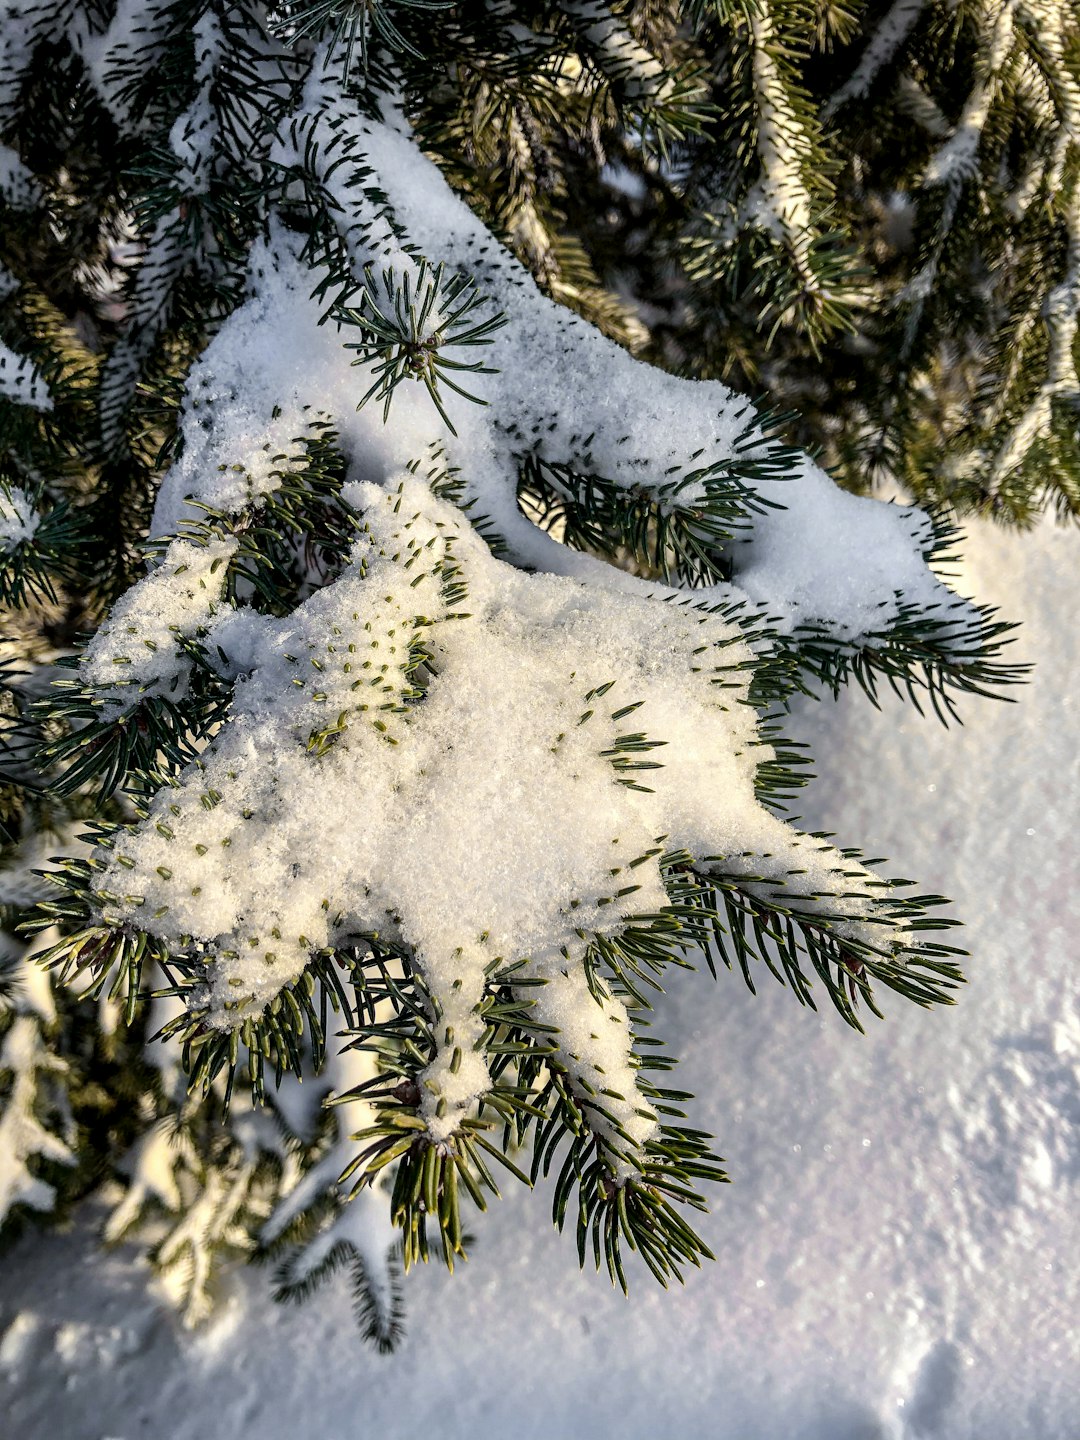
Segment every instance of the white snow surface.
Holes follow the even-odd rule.
[[[1039,664],[1017,706],[969,701],[964,728],[947,731],[888,698],[880,716],[858,695],[798,712],[792,731],[813,744],[819,776],[802,807],[806,823],[834,829],[951,896],[968,923],[969,984],[955,1009],[928,1015],[897,1002],[863,1040],[830,1015],[805,1013],[778,987],[752,998],[734,977],[675,976],[659,1030],[684,1060],[678,1082],[697,1092],[693,1118],[716,1133],[736,1183],[717,1193],[703,1232],[719,1258],[669,1293],[640,1276],[628,1303],[596,1274],[578,1274],[572,1238],[550,1231],[547,1197],[509,1183],[504,1200],[474,1222],[474,1257],[450,1279],[435,1264],[406,1280],[409,1328],[400,1352],[386,1359],[360,1346],[343,1281],[298,1310],[272,1306],[265,1271],[231,1273],[217,1318],[194,1336],[182,1333],[130,1248],[99,1252],[93,1234],[104,1213],[91,1203],[68,1235],[27,1236],[4,1258],[0,1297],[0,1408],[19,1440],[186,1439],[232,1435],[288,1440],[422,1434],[556,1440],[663,1437],[721,1440],[1073,1440],[1080,1406],[1076,1271],[1080,1026],[1073,974],[1080,915],[1074,824],[1080,795],[1080,699],[1069,689],[1080,655],[1071,616],[1080,597],[1080,537],[1048,527],[1029,538],[979,528],[969,541],[963,585],[1026,621],[1017,656]]]

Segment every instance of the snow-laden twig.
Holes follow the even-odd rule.
[[[46,384],[31,360],[14,352],[0,341],[0,398],[11,400],[39,411],[52,410],[53,402]],[[0,490],[0,507],[5,504],[2,490]]]
[[[895,0],[869,40],[854,71],[848,80],[829,97],[822,109],[822,119],[828,119],[845,104],[866,95],[880,71],[891,62],[904,45],[925,7],[926,0]]]
[[[0,1024],[7,1018],[7,1028],[0,1031],[0,1223],[6,1219],[14,1207],[21,1204],[41,1213],[55,1208],[55,1188],[38,1172],[41,1164],[74,1166],[73,1131],[62,1089],[68,1066],[49,1045],[46,1032],[56,1019],[50,981],[34,962],[34,956],[57,935],[51,931],[32,944],[17,946],[8,960],[8,985],[13,992],[6,1006],[0,1001]],[[8,937],[0,937],[6,947]]]
[[[745,214],[772,234],[790,245],[793,254],[803,262],[812,236],[814,210],[804,172],[811,152],[804,124],[793,108],[784,76],[773,51],[778,42],[770,5],[765,2],[752,8],[750,20],[753,51],[752,62],[757,118],[757,149],[763,175],[744,202]]]
[[[987,7],[993,18],[988,19],[979,57],[978,78],[965,103],[953,134],[935,150],[926,167],[924,181],[925,186],[943,185],[951,188],[961,185],[975,173],[979,145],[1014,37],[1017,7],[1017,0],[1005,0],[1004,4]]]
[[[1022,461],[1037,441],[1048,434],[1052,425],[1054,402],[1063,400],[1080,407],[1080,379],[1077,372],[1076,342],[1080,317],[1080,195],[1079,191],[1067,213],[1068,249],[1065,277],[1047,295],[1042,307],[1042,317],[1046,325],[1049,344],[1046,378],[1009,432],[994,458],[989,481],[989,490],[992,495]]]
[[[634,37],[623,18],[612,13],[611,8],[600,0],[574,0],[563,7],[582,27],[587,38],[596,49],[599,62],[609,76],[619,81],[633,99],[659,105],[672,98],[676,88],[675,81],[667,68]]]

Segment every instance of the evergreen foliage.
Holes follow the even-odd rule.
[[[787,819],[805,759],[782,733],[793,694],[890,684],[949,719],[967,693],[999,695],[1023,675],[1007,658],[1010,626],[946,584],[956,513],[977,508],[1025,524],[1047,503],[1080,512],[1076,317],[1080,296],[1080,16],[1054,0],[809,3],[799,0],[481,5],[421,1],[17,0],[0,27],[0,923],[0,1234],[108,1182],[116,1202],[104,1238],[144,1234],[189,1323],[207,1314],[223,1257],[276,1257],[280,1297],[304,1299],[330,1271],[349,1268],[364,1334],[387,1349],[402,1330],[402,1287],[388,1256],[462,1258],[469,1212],[498,1194],[497,1175],[552,1182],[554,1222],[625,1289],[633,1254],[664,1284],[709,1254],[687,1217],[724,1173],[649,1029],[650,995],[689,964],[777,980],[811,1008],[823,996],[857,1029],[889,991],[925,1007],[949,1002],[961,976],[938,898]],[[899,483],[931,513],[845,494],[807,457],[809,448],[853,490]]]

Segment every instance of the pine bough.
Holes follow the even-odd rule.
[[[4,785],[39,787],[63,813],[62,844],[16,824],[4,869],[6,913],[39,938],[11,957],[0,1132],[15,1136],[1,1167],[0,1206],[51,1204],[40,1167],[72,1160],[47,1045],[59,1022],[41,963],[99,1011],[103,1028],[156,1036],[157,1077],[141,1108],[109,1239],[121,1236],[153,1205],[174,1218],[157,1252],[192,1320],[205,1312],[215,1250],[283,1250],[280,1292],[302,1296],[335,1265],[351,1265],[367,1333],[389,1345],[400,1323],[400,1295],[386,1260],[397,1233],[406,1259],[463,1256],[465,1205],[485,1206],[500,1167],[525,1180],[553,1174],[555,1220],[624,1287],[630,1251],[663,1282],[709,1254],[684,1212],[704,1206],[701,1184],[725,1178],[704,1134],[689,1127],[648,1024],[649,998],[672,966],[737,968],[751,988],[768,972],[811,1006],[822,992],[856,1028],[889,989],[925,1007],[948,999],[961,978],[940,905],[782,817],[802,760],[777,727],[795,689],[890,682],[948,715],[958,691],[995,691],[1021,674],[1000,657],[1008,626],[949,589],[935,569],[951,536],[918,510],[848,496],[722,384],[689,382],[647,368],[547,297],[449,188],[411,133],[386,53],[396,31],[335,31],[330,8],[292,34],[252,7],[201,8],[192,101],[168,128],[173,206],[146,223],[126,291],[131,327],[96,379],[107,449],[187,273],[226,297],[209,344],[186,370],[177,428],[151,522],[147,566],[75,658],[37,651],[5,678]],[[7,474],[0,504],[0,572],[12,612],[31,617],[78,573],[93,494],[61,500],[22,463],[49,424],[50,380],[13,352],[0,372]],[[132,129],[147,57],[166,52],[187,12],[153,1],[125,4],[109,29],[81,12],[64,24],[103,105]],[[190,218],[229,167],[256,182],[261,209],[230,255]],[[266,1108],[217,1122],[237,1086],[249,1086]],[[30,4],[21,23],[29,42],[59,11]],[[242,72],[247,86],[228,111],[225,79]]]

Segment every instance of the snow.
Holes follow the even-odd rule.
[[[823,118],[828,119],[844,104],[867,93],[881,69],[890,63],[903,46],[925,7],[925,0],[895,0],[870,39],[855,70],[850,77],[829,99],[823,108]]]
[[[910,941],[874,896],[881,883],[822,842],[793,834],[755,799],[756,762],[768,760],[746,706],[752,649],[730,614],[691,611],[684,594],[560,544],[517,507],[521,456],[542,456],[671,505],[675,473],[680,507],[705,503],[716,468],[752,453],[760,472],[746,480],[746,522],[730,552],[736,580],[697,591],[700,605],[765,610],[781,629],[815,621],[846,642],[885,629],[904,605],[973,620],[976,614],[929,569],[930,523],[918,511],[843,494],[805,455],[780,461],[745,400],[715,382],[692,383],[644,366],[545,296],[446,184],[389,100],[375,121],[343,101],[339,79],[315,63],[297,116],[275,144],[275,161],[319,172],[357,283],[326,324],[300,240],[275,226],[251,256],[248,300],[225,322],[191,373],[182,416],[183,452],[157,497],[154,534],[172,541],[164,563],[125,597],[89,650],[82,678],[110,703],[140,696],[150,685],[181,684],[189,661],[172,637],[196,639],[234,687],[229,722],[114,853],[100,853],[102,919],[157,934],[192,964],[191,1009],[219,1029],[242,1030],[301,975],[313,952],[381,932],[414,953],[439,1023],[421,1110],[430,1139],[446,1141],[489,1086],[480,1004],[491,965],[523,962],[522,982],[547,981],[533,1014],[562,1033],[558,1056],[577,1092],[609,1097],[606,1139],[621,1165],[637,1165],[658,1121],[639,1093],[625,1007],[601,995],[585,1010],[584,958],[591,940],[664,908],[663,850],[688,849],[700,868],[764,878],[791,905],[833,911],[841,935],[890,956]],[[220,533],[245,524],[285,475],[280,463],[308,417],[339,432],[357,538],[340,575],[279,621],[218,601],[226,569]],[[475,398],[412,383],[411,366],[454,347],[463,329],[482,338],[481,360],[460,370]],[[438,499],[415,472],[436,460],[461,477],[461,508]],[[629,785],[626,746],[664,750],[644,763],[656,783]],[[494,558],[464,515],[474,508],[485,529],[528,576]],[[218,577],[184,622],[200,566]],[[392,311],[419,351],[397,353]],[[376,264],[389,300],[401,284],[406,298],[378,309]],[[618,682],[612,711],[590,704]],[[476,304],[458,276],[477,276]],[[630,732],[615,723],[639,706]]]
[[[563,7],[582,27],[586,36],[597,51],[597,63],[613,77],[617,77],[628,95],[658,105],[670,100],[676,89],[676,82],[660,62],[634,38],[623,22],[612,15],[609,8],[596,0],[572,0]]]
[[[41,519],[26,493],[18,487],[12,486],[0,489],[0,550],[13,549],[20,544],[31,541],[38,528]]]
[[[38,187],[32,173],[13,149],[6,145],[0,143],[0,196],[5,204],[14,209],[29,209],[38,201]]]
[[[130,704],[132,686],[140,697],[148,692],[176,700],[184,694],[191,661],[177,642],[194,642],[207,633],[220,601],[227,574],[227,563],[237,550],[237,540],[229,538],[195,545],[178,539],[170,545],[160,565],[121,597],[86,649],[80,665],[80,678],[113,705]]]
[[[533,1014],[558,1031],[559,1059],[579,1091],[613,1099],[597,1129],[627,1175],[658,1122],[637,1091],[626,1011],[613,995],[590,995],[581,964],[586,939],[663,905],[660,846],[685,846],[732,869],[753,853],[769,856],[768,881],[813,903],[843,872],[842,927],[871,939],[874,879],[818,840],[798,839],[754,799],[755,737],[747,693],[748,642],[728,617],[696,615],[658,585],[561,546],[518,511],[514,486],[523,452],[580,468],[669,504],[673,475],[700,461],[679,502],[706,499],[705,478],[751,445],[766,469],[777,456],[745,401],[713,382],[696,385],[646,369],[542,295],[447,187],[388,102],[380,120],[361,117],[316,63],[303,101],[272,158],[319,168],[358,282],[366,263],[424,290],[426,263],[476,275],[487,298],[478,313],[507,316],[466,381],[482,405],[447,393],[444,409],[407,380],[387,396],[392,424],[383,426],[378,351],[355,314],[323,326],[299,243],[275,227],[253,254],[249,300],[228,319],[195,368],[183,409],[183,455],[162,490],[155,522],[166,556],[119,604],[88,650],[81,677],[114,710],[150,692],[182,697],[195,645],[236,689],[230,721],[110,856],[98,895],[106,922],[138,925],[209,961],[195,999],[224,1030],[263,1009],[320,948],[379,928],[416,952],[437,1034],[420,1108],[430,1139],[443,1141],[489,1085],[478,1005],[490,960],[523,960],[522,981],[546,980]],[[891,1337],[887,1363],[864,1365],[845,1405],[883,1435],[929,1434],[953,1404],[976,1329],[947,1284],[904,1311],[890,1299],[881,1333],[851,1286],[891,1296],[934,1268],[920,1228],[900,1224],[909,1196],[929,1234],[951,1235],[935,1178],[889,1170],[896,1124],[875,1125],[869,1098],[885,1093],[932,1153],[981,1156],[1023,1139],[1015,1201],[1036,1212],[1066,1164],[1056,1069],[1043,1074],[1039,1038],[999,1074],[941,1070],[923,1110],[910,1097],[927,1041],[906,1017],[878,1058],[889,1086],[838,1050],[823,1070],[798,1045],[819,1026],[776,994],[752,1003],[730,980],[722,1001],[697,983],[679,987],[664,1011],[710,1119],[749,1177],[734,1203],[723,1197],[709,1233],[722,1264],[679,1298],[648,1294],[628,1313],[570,1270],[571,1256],[527,1230],[526,1196],[510,1199],[463,1286],[451,1297],[427,1274],[416,1284],[422,1383],[409,1389],[416,1416],[379,1412],[392,1370],[373,1371],[370,1422],[477,1429],[474,1393],[493,1428],[522,1430],[517,1397],[460,1385],[462,1362],[481,1371],[484,1339],[519,1323],[540,1341],[533,1379],[548,1382],[533,1430],[548,1433],[554,1392],[559,1428],[626,1426],[626,1387],[644,1397],[629,1423],[717,1424],[784,1428],[800,1413],[831,1437],[839,1424],[823,1391],[808,1410],[783,1382],[817,1377],[764,1342],[789,1325],[822,1367],[817,1333],[851,1348]],[[929,537],[918,513],[844,495],[804,456],[785,483],[757,477],[755,514],[732,553],[736,580],[697,598],[767,607],[782,628],[815,621],[848,640],[883,628],[904,601],[970,615],[924,563]],[[271,1232],[340,1169],[341,1139],[272,1216],[255,1174],[268,1114],[236,1119],[242,1153],[231,1175],[218,1172],[159,1246],[160,1288],[198,1322],[219,1282],[233,1293],[221,1317],[193,1344],[160,1331],[167,1371],[183,1352],[217,1429],[310,1431],[310,1404],[280,1356],[318,1355],[278,1312],[265,1322],[254,1278],[217,1277],[206,1238],[232,1235],[247,1201]],[[226,582],[236,543],[213,535],[245,524],[298,458],[298,435],[327,421],[340,430],[358,536],[341,574],[281,620],[234,602]],[[136,1353],[157,1354],[154,1311],[139,1300],[124,1318],[92,1287],[111,1273],[102,1262],[61,1312],[23,1254],[25,1282],[0,1357],[28,1405],[20,1433],[32,1433],[36,1364],[57,1368],[83,1396]],[[117,393],[160,327],[183,256],[179,209],[158,219],[132,300],[133,339],[110,362],[105,395]],[[104,1226],[116,1239],[145,1202],[195,1187],[194,1156],[151,1129],[127,1159],[132,1186]],[[197,96],[169,136],[186,190],[200,193],[215,132],[216,21],[199,29]],[[763,13],[757,83],[773,99],[760,142],[779,224],[801,230],[801,176],[777,159],[784,98]],[[337,1215],[293,1267],[300,1278],[343,1244],[370,1267],[387,1249],[386,1214],[365,1198]],[[356,1364],[335,1303],[303,1321],[340,1360],[319,1390],[334,1412],[324,1430],[354,1429]],[[441,457],[523,574],[492,557],[464,518],[413,476]],[[617,1341],[600,1387],[559,1352],[582,1304]],[[620,788],[621,716],[635,710],[632,723],[667,746],[647,789]],[[121,82],[125,45],[87,30],[76,42],[106,92]],[[985,1204],[962,1215],[986,1270],[1003,1204],[991,1173]],[[20,1077],[32,1073],[39,1021],[20,1014],[0,1059]],[[512,1304],[475,1286],[527,1261],[541,1278]],[[422,358],[455,349],[452,324],[440,303],[423,315]],[[281,1343],[241,1354],[245,1306]],[[620,67],[641,57],[608,28],[591,36]],[[769,1101],[800,1128],[780,1164]],[[91,1410],[112,1433],[134,1418],[103,1393]],[[738,669],[718,678],[693,660],[706,644]],[[166,11],[156,4],[119,7],[148,17],[147,54]],[[1062,1022],[1048,1041],[1056,1065],[1075,1040]],[[27,538],[29,519],[12,507],[6,542]],[[802,1237],[812,1260],[803,1274],[787,1246]],[[578,1351],[603,1368],[586,1321]],[[950,1277],[970,1261],[960,1250],[936,1268]],[[733,1250],[717,1227],[734,1218],[742,1245]],[[50,1137],[15,1135],[16,1158]],[[8,1128],[28,1112],[18,1080]],[[884,1216],[898,1252],[879,1252]],[[185,1402],[179,1423],[208,1416]]]
[[[27,357],[19,355],[0,341],[0,398],[14,401],[42,412],[51,410],[53,402],[46,385],[33,363]]]
[[[793,834],[755,799],[756,762],[768,760],[746,705],[752,649],[731,615],[687,609],[685,594],[563,545],[520,512],[516,493],[522,454],[539,454],[670,504],[674,473],[681,507],[703,503],[715,467],[752,452],[763,470],[747,483],[747,523],[730,549],[736,580],[696,592],[701,606],[762,608],[783,628],[814,620],[847,641],[885,628],[904,603],[971,619],[975,613],[928,568],[929,522],[918,511],[845,495],[806,456],[790,458],[785,481],[769,480],[779,460],[745,400],[715,382],[695,384],[644,366],[547,297],[451,191],[388,100],[381,120],[365,119],[342,100],[339,80],[315,64],[297,117],[275,145],[275,160],[319,171],[361,290],[345,295],[328,324],[300,240],[275,225],[250,256],[249,297],[224,324],[191,372],[182,414],[183,452],[158,493],[153,532],[170,543],[164,562],[126,595],[89,648],[81,678],[112,706],[185,682],[193,638],[234,687],[229,722],[114,853],[103,853],[98,897],[106,924],[137,924],[198,966],[190,1004],[215,1027],[240,1030],[300,976],[314,951],[382,931],[415,954],[439,1022],[421,1110],[431,1139],[446,1141],[489,1085],[480,1005],[491,964],[526,962],[521,981],[547,981],[533,1014],[562,1032],[559,1056],[579,1094],[605,1093],[611,1150],[633,1166],[658,1123],[638,1089],[625,1007],[600,996],[585,1011],[584,957],[591,939],[665,907],[661,853],[681,848],[720,873],[762,876],[794,908],[829,905],[845,938],[893,955],[910,939],[874,899],[881,883],[824,843]],[[331,422],[339,435],[356,538],[341,574],[279,621],[224,598],[227,539],[282,482],[304,431]],[[462,330],[482,337],[477,364],[456,372],[476,398],[413,384],[375,333],[393,310],[430,351],[453,351]],[[461,508],[438,499],[414,472],[436,466],[460,475]],[[465,515],[473,508],[519,568],[495,560]],[[637,766],[655,778],[630,786],[628,745],[664,750]],[[378,311],[376,264],[388,298],[404,284],[415,298]],[[590,703],[618,682],[611,708]],[[461,275],[477,276],[475,303]]]
[[[546,1200],[515,1185],[477,1223],[473,1258],[450,1279],[434,1264],[406,1281],[407,1339],[389,1359],[359,1347],[344,1279],[298,1310],[270,1305],[266,1273],[240,1270],[226,1277],[220,1310],[204,1330],[183,1334],[128,1248],[106,1253],[94,1247],[101,1207],[88,1204],[70,1234],[23,1238],[5,1257],[0,1309],[0,1401],[19,1440],[131,1440],[146,1433],[176,1440],[231,1433],[281,1440],[360,1434],[552,1437],[731,1440],[1072,1440],[1080,1394],[1075,1340],[1080,1022],[1071,974],[1080,919],[1074,828],[1080,793],[1080,699],[1069,689],[1080,647],[1068,620],[1080,598],[1080,537],[1046,527],[1032,538],[979,528],[969,541],[963,585],[1025,620],[1021,654],[1039,667],[1015,706],[969,700],[963,728],[947,731],[886,696],[880,715],[859,695],[799,711],[793,731],[813,745],[819,777],[804,799],[805,822],[849,835],[950,895],[968,922],[969,984],[954,1009],[927,1014],[899,1004],[862,1040],[829,1015],[812,1016],[776,987],[751,997],[734,977],[676,975],[657,1028],[683,1062],[677,1082],[697,1092],[693,1120],[716,1132],[735,1183],[717,1194],[703,1233],[719,1259],[667,1293],[640,1276],[628,1303],[594,1273],[578,1274],[571,1240],[550,1232]],[[519,1348],[511,1372],[498,1359],[510,1336]]]
[[[345,1049],[329,1054],[322,1075],[312,1088],[332,1090],[338,1101],[335,1105],[336,1137],[323,1156],[286,1192],[264,1225],[259,1238],[266,1243],[273,1242],[286,1231],[290,1224],[322,1196],[349,1192],[351,1181],[338,1185],[354,1159],[357,1147],[350,1137],[370,1123],[375,1111],[367,1101],[353,1097],[342,1104],[341,1097],[376,1074],[377,1062],[370,1050]],[[370,1284],[385,1296],[383,1304],[389,1304],[395,1278],[389,1258],[398,1238],[382,1188],[388,1174],[385,1168],[376,1180],[335,1211],[308,1242],[290,1254],[285,1264],[288,1283],[297,1284],[312,1276],[336,1247],[345,1246],[362,1266]]]
[[[69,31],[69,39],[78,52],[99,97],[119,124],[138,125],[146,117],[132,115],[130,93],[126,84],[132,72],[148,69],[159,62],[168,20],[168,0],[118,0],[107,27],[99,33],[76,12]]]
[[[465,386],[483,405],[445,391],[444,402],[453,430],[443,422],[423,387],[404,380],[394,391],[387,426],[379,402],[355,409],[376,378],[374,365],[349,364],[356,331],[319,322],[327,304],[308,299],[318,276],[297,259],[298,243],[277,229],[251,256],[249,300],[229,318],[192,372],[183,414],[184,454],[160,487],[154,518],[155,534],[171,536],[208,506],[230,512],[280,483],[281,468],[266,462],[301,416],[330,415],[357,477],[384,484],[400,469],[425,462],[435,450],[460,471],[466,505],[472,502],[517,564],[613,584],[610,566],[560,545],[521,514],[515,497],[521,454],[531,451],[626,487],[666,494],[674,473],[694,472],[678,503],[688,507],[705,497],[705,475],[737,455],[775,465],[775,445],[762,435],[750,402],[715,381],[689,382],[638,362],[588,324],[548,299],[451,190],[388,103],[383,122],[364,120],[342,106],[337,87],[315,68],[298,115],[272,153],[280,165],[303,162],[315,170],[336,207],[358,277],[366,263],[416,281],[420,271],[411,244],[432,262],[475,277],[487,302],[476,318],[502,314],[507,322],[482,346],[445,350],[454,361],[480,361],[494,373],[464,375]],[[897,613],[897,595],[923,608],[948,605],[960,620],[971,613],[926,567],[926,520],[915,510],[846,495],[805,455],[789,464],[789,479],[758,478],[750,484],[753,516],[734,555],[734,584],[713,586],[697,597],[708,603],[760,602],[780,629],[817,622],[852,641],[887,624]],[[378,193],[361,183],[368,172],[378,178]],[[624,589],[641,589],[634,577],[622,577]]]
[[[953,135],[934,152],[926,168],[924,184],[930,186],[941,184],[958,187],[975,174],[977,167],[977,154],[993,100],[1013,41],[1016,6],[1016,0],[1006,0],[981,44],[981,74],[967,99]]]
[[[45,1128],[36,1118],[35,1109],[39,1099],[39,1088],[47,1074],[64,1069],[64,1063],[52,1055],[42,1036],[40,1024],[35,1016],[25,1014],[16,1016],[0,1043],[0,1074],[6,1073],[10,1087],[0,1119],[0,1216],[5,1216],[19,1202],[39,1211],[51,1211],[55,1198],[54,1188],[30,1170],[28,1162],[36,1158],[59,1164],[75,1164],[75,1155],[65,1141]]]
[[[445,1140],[489,1084],[479,1006],[492,965],[524,963],[521,981],[546,980],[531,1013],[559,1030],[558,1057],[588,1094],[602,1090],[628,1144],[641,1147],[657,1128],[636,1087],[629,1023],[621,1002],[592,1000],[581,966],[590,940],[667,906],[660,855],[688,849],[705,869],[767,876],[788,903],[844,889],[829,906],[851,937],[890,951],[907,938],[895,925],[883,941],[872,878],[819,840],[795,834],[755,797],[756,766],[771,753],[758,740],[748,690],[753,652],[730,619],[553,575],[526,575],[492,556],[456,508],[409,474],[395,488],[350,484],[344,494],[364,519],[342,574],[279,621],[246,611],[211,617],[224,572],[225,546],[174,541],[164,564],[130,591],[92,645],[83,669],[111,695],[117,660],[127,683],[149,684],[172,671],[165,659],[170,631],[205,627],[204,645],[237,680],[230,720],[176,785],[160,790],[136,833],[118,839],[99,880],[106,923],[134,923],[182,954],[194,935],[206,943],[206,980],[194,997],[213,1025],[236,1029],[299,977],[314,950],[381,932],[408,945],[417,957],[439,1015],[437,1055],[425,1073],[422,1113],[432,1138]],[[631,744],[649,736],[647,774],[617,766],[642,764]],[[413,677],[416,646],[424,646],[431,678]]]
[[[752,66],[757,114],[757,142],[762,174],[747,200],[746,212],[777,239],[790,241],[798,259],[804,262],[811,235],[812,204],[803,171],[811,157],[806,131],[796,115],[774,52],[783,48],[777,38],[768,4],[750,11],[750,28],[753,40]]]
[[[192,27],[195,54],[194,83],[198,95],[193,104],[176,119],[170,132],[169,147],[181,164],[176,179],[177,188],[190,195],[203,195],[209,188],[209,173],[214,145],[219,141],[219,129],[214,111],[211,93],[224,48],[220,22],[211,10],[198,17]]]

